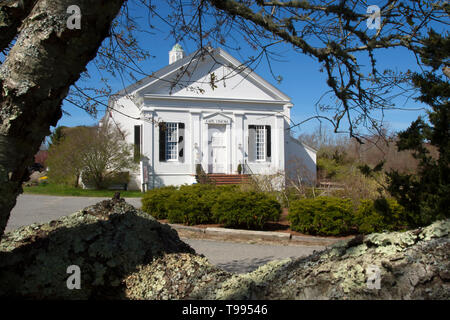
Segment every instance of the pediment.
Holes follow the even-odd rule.
[[[217,112],[204,117],[204,119],[205,123],[210,124],[230,124],[232,120],[232,118],[222,113],[218,112]]]
[[[251,100],[290,102],[290,98],[252,71],[244,66],[238,61],[222,49],[218,48],[211,51],[211,54],[198,58],[193,54],[166,67],[157,72],[151,77],[144,79],[128,88],[128,93],[132,89],[137,95],[142,96],[149,95],[184,98],[244,99]]]

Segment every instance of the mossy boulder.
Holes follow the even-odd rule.
[[[256,298],[269,299],[450,299],[450,273],[450,220],[436,222],[426,228],[402,232],[372,234],[366,237],[359,236],[351,240],[340,242],[326,250],[301,259],[295,260],[283,265],[276,271],[276,275],[264,288],[255,292]],[[368,285],[370,269],[374,267],[379,270],[379,290]]]
[[[189,254],[166,256],[140,269],[126,280],[127,296],[134,299],[324,299],[450,299],[450,220],[437,222],[426,228],[404,232],[373,234],[366,237],[358,236],[353,239],[341,242],[323,251],[315,253],[309,257],[293,260],[273,261],[248,274],[234,274],[225,272],[209,264],[207,260],[201,257]],[[368,287],[369,271],[374,267],[379,269],[380,288]]]
[[[157,221],[152,217],[128,204],[122,198],[103,201],[73,214],[48,223],[31,225],[6,233],[0,241],[0,297],[19,297],[33,299],[51,299],[124,298],[124,279],[141,265],[150,264],[154,259],[169,253],[196,253],[191,247],[180,240],[176,231]],[[68,289],[66,283],[68,277],[67,268],[72,265],[79,265],[81,273],[81,289]]]
[[[271,280],[280,266],[289,261],[288,260],[270,262],[254,271],[246,274],[236,274],[228,272],[210,264],[205,257],[187,253],[168,254],[155,260],[150,265],[142,266],[125,280],[127,297],[131,299],[145,300],[170,299],[168,300],[179,299],[236,300],[252,299],[259,286]]]
[[[168,254],[156,259],[151,264],[140,266],[137,271],[125,279],[126,287],[126,296],[131,299],[147,300],[164,299],[162,300],[186,299],[193,295],[203,297],[202,290],[210,284],[214,288],[218,286],[232,275],[215,266],[211,265],[205,257],[188,253],[177,253],[173,254]]]
[[[450,299],[450,220],[438,221],[425,228],[404,232],[380,233],[356,237],[350,240],[340,242],[322,251],[307,257],[294,260],[273,261],[248,274],[232,274],[210,264],[205,257],[195,254],[194,250],[179,239],[176,231],[129,205],[120,198],[102,202],[71,215],[46,224],[36,224],[6,233],[0,244],[0,296],[36,299],[86,299],[90,298],[133,299],[399,299]],[[66,271],[69,265],[78,265],[81,270],[81,289],[67,290],[66,281],[69,275]],[[368,287],[369,271],[378,268],[379,289]]]

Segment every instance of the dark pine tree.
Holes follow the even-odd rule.
[[[427,225],[436,220],[450,216],[450,124],[450,107],[449,103],[450,87],[448,80],[444,75],[439,75],[441,67],[445,68],[449,66],[450,43],[448,35],[442,36],[432,30],[430,30],[424,46],[420,53],[421,60],[426,65],[431,67],[431,71],[426,71],[421,74],[415,73],[412,77],[413,85],[420,90],[420,96],[416,99],[427,104],[430,108],[427,112],[428,120],[420,117],[411,124],[409,128],[399,134],[397,145],[399,151],[406,150],[412,151],[415,158],[419,160],[418,171],[416,175],[404,174],[394,171],[388,172],[388,190],[410,213],[409,223],[411,227]],[[438,156],[432,156],[430,148],[436,148]]]

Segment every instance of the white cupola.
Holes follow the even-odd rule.
[[[177,44],[174,45],[172,49],[169,53],[169,64],[171,64],[183,58],[184,58],[184,51],[181,46],[181,45],[177,43]]]

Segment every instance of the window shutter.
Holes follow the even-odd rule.
[[[135,125],[134,128],[134,159],[135,161],[139,161],[140,160],[141,148],[141,126],[139,125]]]
[[[268,125],[266,127],[266,161],[270,162],[271,160],[271,127],[272,126]]]
[[[165,156],[166,158],[165,152],[166,154],[166,124],[165,122],[161,122],[159,125],[159,160],[160,162],[164,162],[166,160]]]
[[[249,125],[248,128],[248,158],[249,162],[254,162],[256,159],[256,129],[255,125]]]
[[[178,129],[179,131],[178,136],[179,134],[178,147],[179,152],[178,156],[179,162],[184,162],[184,148],[185,144],[184,140],[185,130],[185,124],[183,123],[178,123]]]

